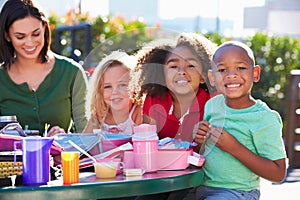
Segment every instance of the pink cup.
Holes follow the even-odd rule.
[[[157,152],[145,153],[133,153],[134,163],[135,168],[137,168],[145,170],[145,173],[153,172],[157,172],[158,168],[157,156],[158,152],[157,150]]]
[[[133,140],[133,152],[136,153],[142,154],[146,153],[157,152],[158,150],[158,140]]]
[[[134,140],[133,143],[133,150],[134,164],[135,168],[140,168],[145,170],[145,172],[156,172],[158,169],[157,161],[158,147],[158,140]]]
[[[134,164],[135,168],[140,168],[142,169],[146,171],[144,172],[156,172],[158,169],[157,161],[158,147],[158,137],[156,131],[156,126],[154,125],[146,124],[142,124],[134,127],[134,135],[132,136],[133,150],[133,156]]]

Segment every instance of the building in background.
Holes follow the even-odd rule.
[[[247,30],[267,32],[272,34],[283,35],[287,35],[295,37],[300,37],[300,25],[299,21],[300,17],[300,0],[268,0],[265,5],[261,7],[257,7],[245,8],[244,13],[244,29]]]

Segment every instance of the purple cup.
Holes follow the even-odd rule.
[[[54,138],[31,137],[26,137],[20,141],[14,142],[14,151],[18,150],[17,146],[19,142],[22,147],[22,177],[24,185],[43,185],[50,181],[50,149],[53,142]]]

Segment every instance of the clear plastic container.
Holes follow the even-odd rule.
[[[4,128],[7,124],[14,123],[18,123],[17,118],[16,116],[0,116],[0,130]]]

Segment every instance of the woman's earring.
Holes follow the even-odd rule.
[[[11,40],[9,39],[7,39],[7,42],[11,42]]]

